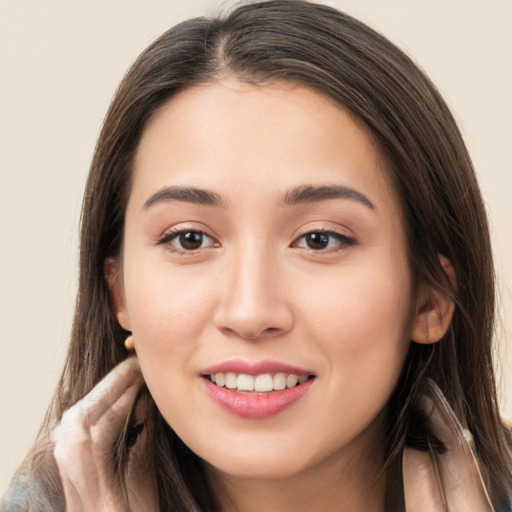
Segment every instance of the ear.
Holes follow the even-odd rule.
[[[436,343],[444,336],[447,331],[451,321],[455,307],[453,300],[444,293],[440,289],[425,285],[420,288],[417,304],[418,304],[410,336],[411,340],[417,343],[424,344]],[[446,257],[439,255],[439,259],[452,284],[455,284],[455,273],[452,264]]]
[[[125,302],[121,270],[119,261],[113,258],[109,258],[105,261],[104,270],[105,277],[109,291],[111,304],[114,313],[118,322],[123,329],[130,331],[130,324]]]

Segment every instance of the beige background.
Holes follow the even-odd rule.
[[[62,365],[72,316],[77,272],[77,230],[83,186],[100,124],[115,88],[129,64],[150,41],[179,20],[211,12],[222,3],[211,0],[0,0],[0,377],[0,495],[5,490],[10,476],[28,449],[42,419]],[[512,414],[512,350],[504,345],[507,338],[512,345],[512,132],[512,0],[353,0],[329,2],[373,25],[412,55],[436,82],[457,115],[477,168],[492,222],[504,320],[500,334],[504,413]]]

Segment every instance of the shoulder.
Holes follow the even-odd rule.
[[[39,474],[35,472],[29,473],[17,474],[11,483],[0,502],[0,512],[64,512],[64,501],[59,480],[50,472],[45,474]]]
[[[10,485],[2,499],[0,506],[0,512],[9,512],[28,511],[30,508],[30,492],[25,482],[15,479]]]

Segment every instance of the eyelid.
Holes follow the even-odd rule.
[[[312,253],[323,254],[328,254],[342,251],[354,246],[358,245],[358,241],[353,234],[344,232],[341,228],[334,228],[322,226],[320,227],[307,226],[301,228],[294,239],[292,246],[298,247],[298,243],[302,239],[308,234],[321,233],[332,236],[338,240],[340,246],[333,248],[315,249],[304,247],[299,247],[300,248],[305,249]]]
[[[342,225],[332,222],[319,220],[310,222],[300,227],[297,231],[295,238],[311,233],[317,232],[337,234],[347,238],[356,239],[356,237],[352,230]]]
[[[167,243],[182,234],[191,232],[198,233],[212,240],[216,240],[214,238],[203,231],[195,229],[178,229],[180,230],[170,231],[166,232],[160,239],[159,237],[158,243]]]
[[[197,221],[181,221],[173,225],[166,227],[160,234],[156,236],[155,241],[157,243],[161,240],[170,235],[182,232],[191,231],[199,232],[203,233],[213,239],[217,239],[217,236],[213,233],[211,229],[201,222]]]
[[[155,243],[157,245],[166,245],[169,251],[175,253],[189,255],[195,255],[198,251],[208,249],[212,247],[217,247],[220,245],[216,236],[212,235],[205,227],[184,223],[181,223],[177,225],[167,229],[161,235],[156,238]],[[201,234],[213,241],[211,245],[202,248],[187,250],[182,250],[177,247],[171,245],[171,241],[176,238],[177,238],[181,233],[193,232]]]
[[[337,253],[359,244],[357,238],[347,229],[340,226],[332,227],[323,225],[317,227],[310,224],[300,228],[296,234],[291,245],[293,247],[297,247],[301,249],[305,249],[312,253],[324,254]],[[187,255],[193,255],[203,250],[219,247],[218,237],[212,234],[208,228],[204,225],[198,226],[197,224],[184,222],[169,228],[156,238],[155,245],[166,245],[170,252]],[[199,233],[211,240],[213,242],[205,247],[200,247],[196,249],[182,250],[170,243],[181,234],[188,232],[194,232]],[[299,241],[309,234],[322,233],[330,236],[338,240],[337,246],[316,249],[307,247],[299,247]]]

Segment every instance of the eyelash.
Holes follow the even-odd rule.
[[[201,249],[219,246],[215,240],[203,231],[195,229],[181,229],[168,232],[157,241],[158,245],[167,245],[171,252],[184,255],[189,255],[194,254]],[[327,250],[329,247],[317,249],[309,247],[301,247],[312,253],[335,253],[357,245],[357,241],[353,238],[335,231],[322,229],[315,229],[303,233],[293,242],[292,246],[299,247],[299,241],[303,240],[309,235],[321,235],[335,239],[340,246],[334,249]],[[200,247],[192,249],[179,248],[171,244],[172,242],[187,234],[201,235],[201,246],[205,237],[215,242],[206,247]]]
[[[321,235],[333,238],[339,243],[339,247],[330,250],[326,250],[327,248],[320,249],[316,249],[309,247],[303,247],[310,252],[317,253],[329,253],[342,251],[348,248],[353,247],[357,245],[357,241],[355,239],[341,233],[332,230],[320,229],[314,229],[303,233],[299,236],[297,240],[302,240],[309,235]],[[299,242],[294,242],[294,245],[297,246]]]
[[[172,245],[172,242],[177,239],[183,235],[192,234],[200,235],[204,238],[205,237],[213,241],[215,240],[203,231],[196,229],[178,229],[166,233],[156,242],[160,245],[167,245],[171,252],[186,255],[193,254],[199,250],[203,248],[201,247],[194,249],[189,249],[179,248]],[[207,247],[207,248],[218,245],[215,243]]]

